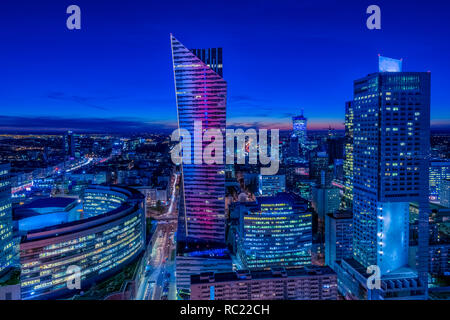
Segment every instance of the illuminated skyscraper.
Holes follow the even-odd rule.
[[[450,208],[450,179],[446,179],[441,181],[441,197],[440,204],[445,207]]]
[[[293,119],[293,134],[298,138],[298,142],[301,147],[304,148],[307,141],[307,118],[305,118],[303,114],[303,110],[302,109],[302,114],[298,116],[294,116]]]
[[[352,257],[353,235],[353,226],[352,211],[336,211],[336,212],[327,214],[325,217],[325,264],[334,269],[335,260],[340,260]]]
[[[355,259],[365,267],[372,265],[379,265],[382,276],[392,277],[398,274],[404,274],[408,264],[409,234],[409,202],[419,202],[419,256],[418,271],[422,286],[426,287],[428,244],[428,158],[430,138],[430,73],[420,72],[382,72],[371,74],[354,82],[353,119],[354,126],[353,165],[353,203],[354,237],[353,250]]]
[[[312,232],[312,216],[309,210],[307,201],[293,193],[278,193],[277,195],[265,197],[257,197],[256,206],[251,207],[240,215],[238,252],[246,268],[251,269],[264,269],[272,267],[291,267],[310,264],[311,260]]]
[[[222,48],[189,50],[171,35],[172,54],[179,128],[186,129],[194,138],[194,121],[201,121],[203,132],[209,129],[219,129],[224,133],[226,125],[226,106],[227,84],[222,77]],[[194,163],[196,155],[194,151],[195,143],[192,143],[191,156],[192,160],[190,164],[183,162],[182,167],[182,210],[179,214],[184,215],[184,230],[186,238],[196,241],[218,242],[222,244],[225,240],[225,223],[224,218],[225,204],[224,200],[225,192],[225,164],[216,164]],[[209,143],[204,141],[202,148]]]
[[[344,153],[344,163],[343,167],[344,171],[344,191],[342,205],[343,208],[351,208],[353,205],[353,104],[351,100],[345,104],[345,130]]]
[[[66,156],[74,158],[78,158],[81,156],[80,149],[80,137],[78,134],[74,134],[73,131],[68,131],[63,137],[63,145],[64,151]]]
[[[444,161],[439,159],[437,160],[432,160],[430,163],[430,170],[429,168],[430,174],[429,180],[430,186],[430,200],[436,201],[441,199],[441,193],[446,191],[441,188],[442,181],[447,180],[445,179],[450,179],[450,161]]]
[[[214,271],[221,272],[232,271],[231,259],[225,243],[225,164],[216,164],[196,163],[202,152],[195,153],[195,149],[201,147],[202,151],[209,142],[197,145],[194,140],[191,150],[191,164],[183,162],[181,166],[182,174],[182,182],[180,190],[181,198],[179,209],[179,219],[177,236],[176,278],[178,290],[190,288],[190,276],[197,273]],[[195,140],[194,122],[202,121],[202,133],[209,129],[220,129],[224,134],[226,126],[226,104],[227,84],[223,78],[222,49],[218,48],[189,50],[171,35],[172,54],[179,128],[187,130]]]
[[[11,204],[11,185],[9,172],[10,168],[9,164],[0,164],[0,275],[2,275],[8,268],[12,266],[13,257],[14,253],[13,240],[12,211]]]

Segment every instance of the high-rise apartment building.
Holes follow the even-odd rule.
[[[194,139],[194,122],[201,121],[203,131],[210,129],[218,129],[224,132],[226,125],[226,106],[227,84],[223,78],[222,48],[189,50],[175,38],[171,35],[172,54],[179,128],[187,130]],[[183,212],[179,213],[184,216],[184,226],[186,238],[196,241],[208,241],[224,243],[225,239],[225,223],[224,219],[225,207],[225,164],[207,164],[203,161],[196,163],[200,155],[195,152],[198,147],[202,149],[209,142],[204,142],[199,146],[192,142],[191,163],[182,163],[182,192]]]
[[[181,164],[182,177],[180,189],[179,218],[177,236],[177,248],[176,267],[177,289],[190,290],[190,276],[196,273],[214,271],[223,272],[232,270],[232,264],[225,242],[225,164],[208,164],[202,159],[202,151],[209,142],[198,143],[194,142],[190,151],[191,159],[190,163],[185,162]],[[207,129],[219,129],[223,135],[226,125],[226,106],[227,84],[223,78],[222,48],[189,50],[174,37],[170,34],[179,129],[187,130],[194,141],[196,134],[195,125],[201,124],[200,132],[201,136]]]

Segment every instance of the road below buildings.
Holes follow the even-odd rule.
[[[144,256],[145,266],[141,270],[140,280],[137,287],[136,300],[150,300],[175,299],[176,294],[175,290],[174,257],[175,245],[174,236],[177,226],[177,209],[178,191],[177,184],[179,179],[179,175],[175,174],[172,179],[172,192],[167,211],[157,218],[157,226],[153,237],[148,246]]]

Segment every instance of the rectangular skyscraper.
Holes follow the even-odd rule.
[[[353,111],[353,101],[349,101],[345,103],[345,126],[344,157],[344,163],[343,167],[344,171],[344,191],[342,205],[344,209],[348,208],[352,208],[353,204],[353,118],[354,120]]]
[[[354,97],[353,104],[354,120],[353,171],[354,255],[356,260],[364,266],[376,265],[380,267],[382,275],[392,274],[408,265],[409,231],[409,202],[416,202],[420,203],[419,228],[421,235],[419,242],[419,275],[422,280],[426,279],[428,231],[428,159],[430,136],[430,73],[420,72],[383,72],[369,75],[354,82]]]
[[[307,118],[305,118],[302,110],[302,114],[298,116],[295,116],[292,118],[293,122],[293,134],[298,138],[298,142],[301,147],[304,148],[307,141]]]
[[[12,211],[11,202],[11,186],[9,172],[10,168],[9,164],[0,164],[0,275],[6,272],[7,269],[12,266],[13,254],[14,254],[13,241]]]
[[[201,121],[203,130],[212,129],[220,129],[224,134],[226,126],[226,106],[227,84],[222,77],[222,48],[189,50],[171,35],[172,54],[178,116],[178,124],[180,129],[186,129],[194,138],[194,122]],[[179,214],[184,215],[184,230],[187,240],[224,243],[225,239],[225,223],[224,219],[225,203],[224,199],[225,193],[225,185],[224,164],[194,164],[194,158],[199,156],[194,153],[195,144],[193,142],[191,152],[192,164],[182,163],[182,210]]]

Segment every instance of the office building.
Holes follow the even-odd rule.
[[[349,211],[338,211],[326,214],[325,219],[325,264],[334,269],[334,263],[338,260],[352,258],[353,252],[353,216],[352,211],[348,210]]]
[[[190,164],[186,161],[181,164],[182,178],[180,188],[179,218],[177,236],[177,252],[176,261],[177,289],[189,290],[190,275],[194,273],[217,270],[230,271],[232,267],[231,260],[225,244],[225,164],[207,164],[203,161],[198,163],[198,155],[194,153],[197,147],[203,149],[207,142],[202,145],[192,144]],[[227,84],[223,77],[223,53],[221,48],[199,49],[189,50],[172,35],[170,35],[178,119],[179,128],[188,131],[194,140],[194,122],[201,122],[202,130],[217,129],[224,133],[226,126],[226,110]]]
[[[450,208],[450,179],[445,179],[441,181],[441,185],[440,190],[441,188],[440,204],[445,207]]]
[[[78,207],[84,205],[73,198],[55,198],[39,199],[24,208],[20,209],[17,214],[19,231],[22,235],[22,240],[20,244],[20,257],[21,269],[20,282],[22,299],[52,299],[69,297],[89,288],[93,284],[104,280],[122,270],[127,265],[136,260],[145,248],[145,214],[143,206],[144,198],[142,194],[135,190],[123,187],[91,186],[89,193],[98,195],[98,198],[83,198],[87,206],[92,207],[89,202],[98,202],[96,214],[84,217]],[[72,266],[80,267],[81,273],[81,290],[71,289],[66,284],[71,281],[68,269]],[[116,197],[111,196],[120,194],[123,200],[120,205],[116,207]]]
[[[429,213],[428,196],[429,170],[427,157],[429,152],[430,136],[430,73],[422,72],[381,72],[369,75],[354,82],[353,110],[354,114],[353,179],[353,229],[354,233],[353,251],[355,260],[365,268],[371,265],[379,266],[382,277],[393,279],[399,278],[404,280],[414,275],[419,277],[418,283],[425,291],[427,286],[428,252],[428,217]],[[409,237],[409,203],[414,201],[419,202],[419,253],[418,270],[412,270],[408,263]]]
[[[322,186],[330,186],[333,176],[333,168],[329,166],[329,161],[327,152],[312,152],[310,157],[309,168],[309,175],[310,179],[314,181],[317,185]]]
[[[256,202],[256,207],[250,208],[241,214],[239,225],[239,236],[238,253],[243,263],[247,269],[267,269],[271,267],[291,267],[310,264],[311,260],[312,232],[312,216],[309,210],[307,201],[292,193],[280,193],[275,196],[263,197],[257,197]]]
[[[13,265],[14,253],[13,228],[12,219],[11,194],[10,171],[10,164],[0,164],[0,276],[6,273]]]
[[[350,101],[345,103],[345,124],[344,157],[344,162],[343,166],[344,174],[344,191],[342,205],[343,209],[351,209],[353,205],[353,103],[354,102]]]
[[[233,268],[231,257],[226,246],[220,247],[216,246],[209,248],[203,247],[199,249],[193,245],[188,244],[188,247],[184,246],[177,246],[176,269],[176,286],[178,291],[182,290],[186,291],[190,290],[191,281],[191,275],[198,274],[205,272],[231,272]]]
[[[189,50],[174,37],[170,35],[171,43],[179,128],[187,130],[194,138],[194,121],[202,121],[202,130],[213,129],[219,129],[223,132],[226,126],[226,106],[227,84],[223,78],[222,48]],[[185,234],[187,239],[191,238],[194,241],[210,241],[224,243],[225,239],[225,164],[217,164],[195,163],[194,143],[192,143],[191,164],[183,162],[181,166],[183,190],[182,196],[183,210],[180,214],[185,216]]]
[[[324,187],[318,186],[312,188],[312,206],[318,215],[319,220],[324,221],[326,214],[333,213],[339,209],[341,200],[340,192],[339,188],[333,187]]]
[[[450,161],[436,160],[430,160],[429,177],[429,182],[430,192],[429,196],[431,201],[440,201],[441,197],[441,192],[445,192],[445,189],[441,189],[442,181],[450,179]]]
[[[302,149],[306,149],[305,148],[307,141],[307,118],[305,118],[303,114],[303,109],[301,115],[295,116],[292,118],[293,124],[293,135],[297,137],[298,139],[298,143]]]
[[[259,195],[264,196],[272,196],[276,194],[281,192],[285,192],[286,186],[286,182],[285,175],[259,175],[258,180],[258,189]]]
[[[233,272],[223,273],[205,273],[191,276],[191,300],[337,300],[337,278],[335,273],[328,267],[310,266],[290,269],[278,268],[272,268],[271,270],[257,271],[241,270]]]
[[[68,131],[63,137],[63,146],[65,154],[68,157],[74,158],[78,158],[81,156],[80,149],[80,137],[72,131]]]

